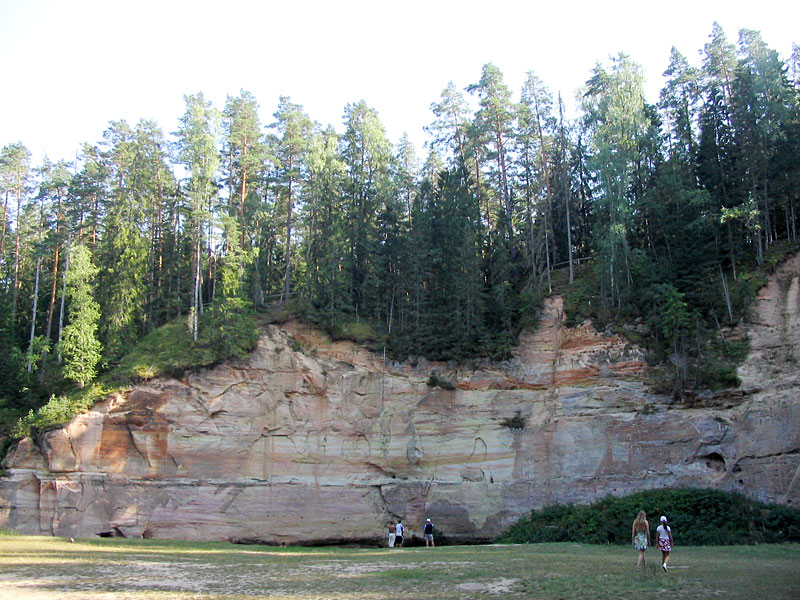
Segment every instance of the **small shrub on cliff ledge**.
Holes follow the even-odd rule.
[[[645,491],[623,497],[609,496],[590,505],[553,505],[531,513],[523,517],[500,536],[497,542],[510,543],[570,542],[630,544],[631,524],[639,510],[646,510],[653,535],[660,515],[667,515],[678,545],[728,545],[766,543],[800,542],[800,511],[785,506],[765,504],[748,498],[740,494],[700,488],[683,488]]]
[[[456,390],[456,383],[441,376],[436,372],[433,372],[430,376],[426,383],[430,387],[439,387],[446,390]]]
[[[375,341],[378,337],[373,327],[366,321],[352,320],[335,324],[327,327],[329,333],[333,339],[338,340],[342,339],[349,340],[359,343],[365,343]]]

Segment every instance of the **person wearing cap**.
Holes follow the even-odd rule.
[[[670,526],[667,523],[667,516],[661,516],[660,519],[661,524],[658,526],[657,531],[658,544],[662,554],[662,569],[667,573],[670,553],[674,542]]]
[[[433,532],[434,526],[430,518],[427,518],[423,528],[423,533],[426,547],[431,546],[435,546],[433,536]]]

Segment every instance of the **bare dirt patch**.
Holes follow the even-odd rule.
[[[486,582],[468,582],[456,585],[455,588],[463,591],[493,594],[500,594],[511,593],[513,585],[519,580],[513,579],[498,579]]]

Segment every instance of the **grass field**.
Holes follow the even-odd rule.
[[[626,547],[583,545],[569,543],[388,549],[320,548],[284,548],[146,540],[100,539],[68,541],[59,538],[0,535],[0,599],[53,600],[102,599],[159,600],[170,599],[382,599],[392,597],[438,599],[444,598],[619,599],[743,598],[800,599],[800,544],[726,547],[677,547],[673,553],[670,573],[661,572],[658,550],[648,549],[648,566],[642,574],[635,570],[636,552]]]

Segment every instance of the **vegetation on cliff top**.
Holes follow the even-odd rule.
[[[567,120],[562,103],[532,71],[515,100],[498,67],[488,63],[464,91],[449,83],[433,106],[428,157],[420,161],[407,137],[390,144],[376,111],[363,101],[345,106],[343,132],[314,123],[301,107],[282,96],[267,128],[260,121],[257,100],[245,90],[218,109],[200,93],[186,96],[186,108],[171,138],[153,121],[111,122],[100,143],[84,146],[74,164],[46,161],[36,167],[22,142],[0,149],[0,419],[7,424],[57,396],[66,396],[119,368],[140,377],[151,360],[126,357],[137,342],[169,322],[183,321],[198,365],[244,349],[229,332],[247,328],[248,312],[297,299],[306,316],[335,335],[382,341],[396,359],[418,354],[436,360],[507,359],[521,327],[534,322],[541,299],[557,288],[563,272],[570,314],[592,316],[603,326],[637,335],[668,374],[662,387],[679,399],[685,388],[736,384],[733,366],[743,350],[719,334],[741,320],[776,251],[796,250],[800,180],[800,48],[785,61],[755,31],[742,29],[736,45],[715,24],[696,67],[673,49],[658,103],[645,103],[643,70],[624,53],[595,68],[585,85],[576,120]],[[210,357],[202,339],[214,339],[224,348]],[[165,329],[186,340],[184,329]]]
[[[661,515],[667,515],[677,545],[725,545],[800,542],[800,511],[786,506],[761,503],[739,494],[709,489],[691,488],[646,490],[623,497],[609,496],[589,505],[555,505],[536,510],[521,519],[500,536],[498,542],[513,543],[533,543],[562,541],[610,544],[631,544],[631,523],[640,510],[646,511],[653,536]]]
[[[89,409],[96,402],[111,394],[122,391],[133,383],[164,375],[180,376],[185,370],[209,366],[227,359],[241,358],[254,348],[258,338],[257,316],[250,310],[233,319],[225,319],[219,324],[212,310],[205,318],[209,323],[201,329],[203,333],[195,343],[183,319],[178,319],[155,330],[140,340],[115,368],[83,388],[68,388],[61,394],[54,394],[47,402],[18,419],[11,429],[11,438],[19,438],[31,435],[68,422],[75,416]]]

